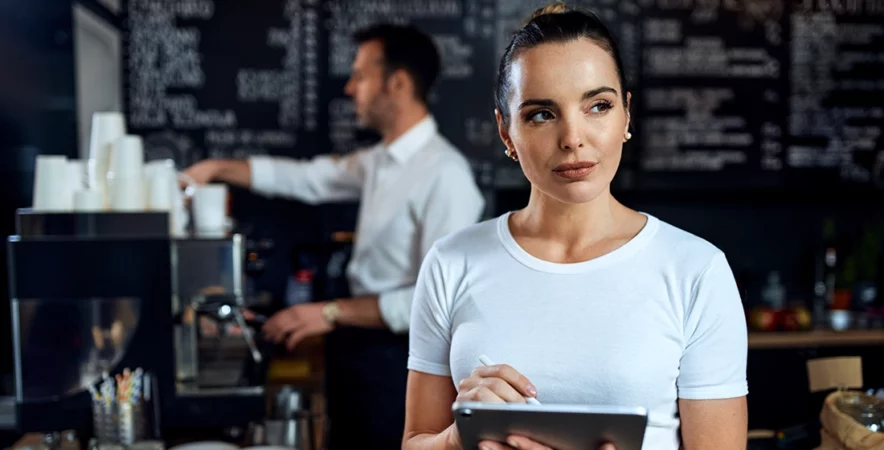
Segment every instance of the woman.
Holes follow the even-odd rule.
[[[650,411],[643,449],[743,449],[746,445],[746,369],[747,337],[742,306],[733,276],[723,253],[704,240],[618,203],[609,190],[620,161],[623,143],[629,139],[629,95],[624,89],[623,71],[616,45],[606,27],[592,14],[565,10],[561,4],[542,9],[516,34],[501,60],[496,89],[496,115],[500,137],[531,183],[530,201],[523,209],[468,228],[438,241],[423,263],[413,304],[404,449],[453,449],[462,447],[450,410],[453,401],[524,402],[523,396],[537,397],[542,403],[641,406]],[[520,449],[547,448],[522,437],[511,436],[506,443]],[[479,368],[478,357],[483,354],[503,365]],[[510,448],[502,443],[483,442],[480,447],[492,450]]]

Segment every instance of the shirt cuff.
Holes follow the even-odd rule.
[[[450,367],[448,365],[430,362],[414,356],[409,356],[407,363],[408,370],[409,370],[440,376],[446,376],[450,377],[451,375]]]
[[[741,397],[748,394],[748,389],[747,382],[743,381],[724,385],[692,388],[678,388],[678,397],[682,399],[695,400],[702,400],[721,399]]]
[[[268,196],[274,193],[274,186],[276,185],[273,158],[268,156],[253,156],[248,159],[250,170],[251,190]]]
[[[379,295],[378,304],[381,317],[390,330],[396,333],[407,333],[410,323],[412,299],[415,287],[412,285],[383,293]]]

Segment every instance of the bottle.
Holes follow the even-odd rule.
[[[60,437],[58,432],[48,432],[43,434],[41,441],[41,446],[38,448],[49,450],[60,450]]]
[[[767,281],[762,291],[762,299],[765,305],[775,310],[782,310],[785,306],[786,293],[785,288],[780,281],[780,274],[776,271],[771,271],[768,275]]]
[[[80,443],[77,436],[76,432],[72,430],[68,430],[63,433],[60,450],[80,450]]]
[[[298,269],[289,279],[286,291],[286,306],[292,306],[311,302],[313,298],[312,287],[314,276],[314,271],[307,269]]]
[[[824,224],[822,240],[822,244],[816,258],[816,265],[814,285],[814,294],[813,315],[818,324],[826,321],[825,315],[827,310],[833,305],[835,298],[836,269],[838,264],[838,254],[834,222],[829,218]]]

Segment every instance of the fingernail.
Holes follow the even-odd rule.
[[[510,438],[506,440],[509,446],[510,444],[510,446],[518,449],[519,448],[519,444],[517,440]]]
[[[535,397],[537,396],[537,392],[535,387],[533,385],[529,384],[527,387],[527,390],[529,394],[533,397]]]
[[[491,447],[490,447],[486,445],[480,445],[480,450],[492,450]]]

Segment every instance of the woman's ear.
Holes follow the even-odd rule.
[[[507,155],[510,156],[510,154],[515,152],[509,133],[508,129],[508,125],[504,119],[501,113],[497,108],[494,111],[497,124],[498,128],[499,136],[501,140],[504,144],[506,148]]]
[[[506,148],[504,152],[506,156],[516,162],[519,162],[519,156],[515,149],[508,131],[508,124],[499,110],[495,109],[495,117],[497,121],[499,135]]]
[[[625,106],[626,118],[626,124],[624,134],[629,132],[629,129],[631,125],[631,115],[630,111],[631,99],[631,92],[626,92],[626,102]]]

